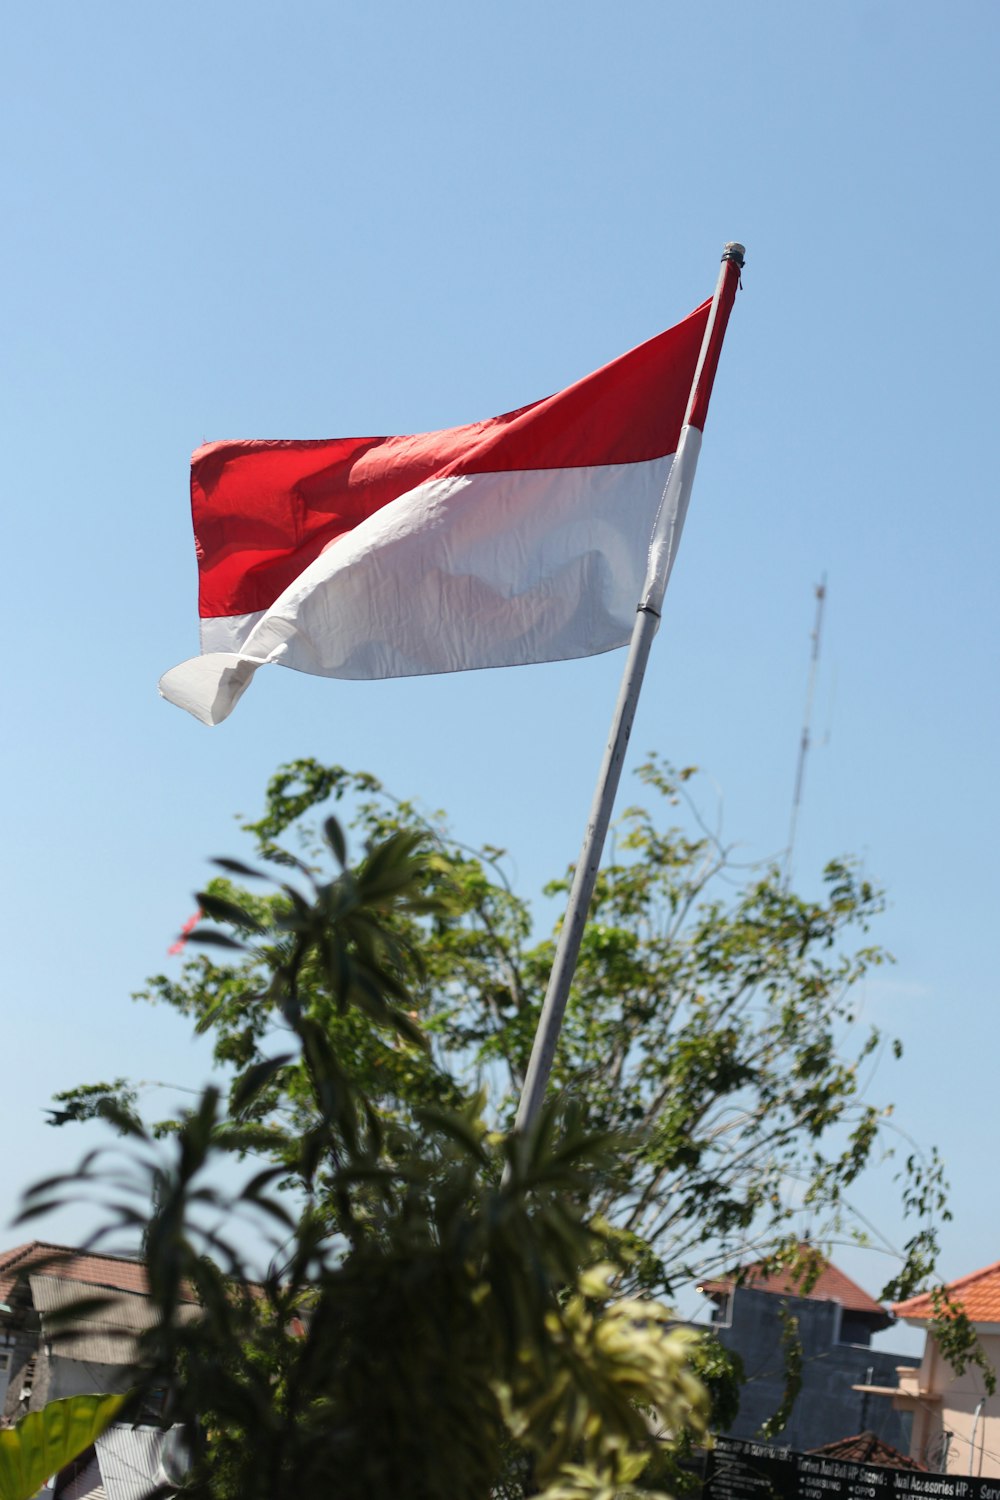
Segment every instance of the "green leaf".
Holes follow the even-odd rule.
[[[284,1067],[294,1059],[294,1053],[285,1053],[264,1060],[252,1066],[234,1083],[230,1096],[230,1111],[237,1116],[241,1116],[256,1099],[275,1079]]]
[[[79,1395],[50,1403],[39,1411],[28,1414],[11,1429],[0,1431],[0,1500],[31,1500],[48,1479],[93,1444],[97,1437],[113,1422],[128,1398],[123,1395]]]
[[[265,925],[236,903],[205,891],[198,891],[195,897],[204,915],[214,921],[229,923],[233,926],[257,933],[266,931]]]
[[[14,1220],[14,1224],[23,1224],[35,1218],[49,1214],[65,1206],[64,1199],[50,1199],[35,1203],[22,1209]]]
[[[78,1321],[89,1319],[115,1305],[117,1299],[108,1293],[89,1296],[82,1296],[60,1307],[54,1308],[45,1314],[45,1324],[47,1328],[55,1328]]]
[[[258,870],[236,859],[224,857],[216,857],[211,862],[230,873],[243,878],[264,879],[268,878],[267,872]]]
[[[347,852],[346,841],[343,830],[338,820],[332,816],[325,820],[323,827],[325,836],[335,858],[342,869],[346,868],[347,858]]]
[[[237,951],[246,951],[246,945],[224,933],[208,928],[199,927],[187,934],[186,941],[200,945],[219,947]]]

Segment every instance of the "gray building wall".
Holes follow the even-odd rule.
[[[49,1358],[49,1381],[47,1399],[54,1400],[81,1394],[124,1394],[136,1383],[136,1373],[134,1367],[101,1364],[86,1360],[77,1361],[52,1354]]]
[[[890,1400],[852,1390],[853,1384],[897,1385],[896,1366],[919,1366],[919,1358],[874,1350],[862,1343],[841,1342],[841,1337],[865,1337],[866,1331],[843,1317],[839,1303],[782,1295],[739,1287],[729,1297],[728,1317],[716,1322],[713,1329],[723,1346],[741,1356],[746,1378],[736,1422],[728,1429],[728,1436],[752,1439],[783,1401],[786,1380],[781,1308],[796,1317],[803,1350],[802,1387],[788,1424],[774,1440],[801,1452],[868,1430],[906,1454],[909,1446],[909,1415],[894,1411]]]
[[[33,1326],[12,1328],[7,1331],[7,1351],[10,1356],[3,1405],[0,1411],[0,1424],[10,1425],[29,1410],[44,1402],[47,1385],[47,1370],[44,1364],[44,1357],[40,1359],[40,1337],[36,1319],[32,1319]],[[30,1383],[32,1394],[37,1390],[40,1400],[30,1405],[30,1395],[21,1400],[21,1391]]]

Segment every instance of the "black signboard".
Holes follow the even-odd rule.
[[[806,1454],[747,1440],[716,1438],[714,1449],[707,1455],[704,1500],[1000,1500],[1000,1478],[977,1479],[844,1461],[815,1454]]]

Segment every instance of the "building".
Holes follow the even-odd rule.
[[[910,1456],[936,1471],[958,1476],[1000,1477],[1000,1395],[989,1396],[981,1367],[971,1363],[960,1375],[950,1366],[928,1326],[935,1315],[933,1294],[927,1292],[892,1306],[896,1318],[926,1331],[925,1350],[918,1368],[899,1368],[898,1379],[870,1393],[888,1399],[896,1410],[911,1415]],[[953,1282],[947,1288],[950,1298],[960,1305],[975,1329],[983,1354],[995,1372],[1000,1369],[1000,1261]]]
[[[134,1383],[138,1335],[154,1321],[145,1269],[137,1260],[33,1241],[0,1254],[0,1426],[8,1426],[50,1401],[73,1395],[124,1392]],[[90,1295],[108,1299],[106,1305],[73,1322],[72,1331],[58,1317],[61,1309]],[[193,1302],[182,1307],[181,1318],[198,1316]]]
[[[877,1467],[884,1467],[922,1472],[926,1469],[925,1465],[910,1458],[878,1437],[873,1431],[868,1430],[821,1446],[813,1450],[811,1454],[830,1460]]]
[[[135,1259],[33,1241],[0,1254],[0,1427],[13,1425],[20,1417],[51,1402],[71,1395],[125,1392],[135,1383],[139,1334],[153,1323],[145,1267]],[[55,1478],[53,1487],[42,1492],[56,1500],[133,1500],[165,1482],[176,1482],[187,1462],[184,1437],[179,1429],[162,1430],[157,1426],[113,1426]],[[73,1319],[71,1328],[58,1316],[64,1309],[89,1297],[100,1297],[105,1304]],[[179,1310],[182,1319],[198,1316],[193,1300]]]
[[[740,1356],[746,1377],[737,1418],[726,1435],[749,1439],[759,1436],[763,1424],[780,1408],[786,1388],[786,1355],[783,1339],[788,1316],[794,1317],[802,1350],[802,1384],[790,1418],[780,1434],[780,1443],[803,1453],[871,1428],[878,1440],[905,1452],[909,1447],[909,1420],[904,1413],[872,1397],[867,1387],[894,1378],[898,1369],[917,1362],[904,1356],[871,1349],[872,1335],[892,1325],[894,1316],[847,1276],[808,1245],[801,1246],[803,1258],[813,1259],[817,1272],[811,1286],[802,1273],[787,1271],[766,1274],[751,1264],[724,1279],[704,1282],[698,1289],[713,1302],[712,1326],[722,1345]]]

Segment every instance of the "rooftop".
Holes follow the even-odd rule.
[[[29,1295],[35,1308],[44,1313],[72,1302],[80,1293],[69,1293],[64,1283],[71,1282],[93,1289],[121,1294],[116,1298],[110,1298],[104,1312],[91,1314],[86,1321],[97,1329],[135,1329],[149,1327],[155,1313],[130,1299],[149,1296],[148,1276],[143,1262],[126,1256],[82,1251],[76,1248],[33,1240],[0,1253],[0,1304],[8,1304],[19,1282],[25,1280],[31,1285]],[[180,1311],[183,1318],[193,1313],[198,1303],[192,1287],[184,1283],[181,1295],[186,1307]],[[254,1297],[264,1296],[264,1287],[258,1283],[248,1281],[239,1285]],[[301,1319],[294,1315],[289,1326],[300,1335],[304,1330]]]
[[[842,1461],[920,1471],[926,1471],[926,1466],[918,1461],[905,1456],[896,1449],[878,1437],[873,1431],[868,1430],[853,1436],[843,1438],[817,1448],[809,1450],[811,1454]]]
[[[947,1290],[953,1300],[960,1305],[972,1323],[1000,1323],[1000,1261],[948,1283]],[[917,1321],[927,1321],[935,1316],[933,1293],[926,1292],[892,1305],[892,1310],[898,1318]]]
[[[116,1255],[81,1251],[74,1248],[33,1240],[0,1253],[0,1302],[7,1302],[18,1280],[30,1272],[52,1278],[75,1281],[94,1287],[145,1295],[149,1292],[148,1280],[145,1268],[139,1261]]]
[[[885,1308],[834,1265],[823,1257],[818,1257],[818,1273],[808,1290],[802,1289],[809,1280],[809,1271],[786,1269],[766,1273],[755,1263],[736,1269],[729,1277],[702,1282],[697,1289],[705,1295],[714,1298],[729,1294],[736,1285],[779,1295],[802,1297],[813,1300],[838,1302],[845,1310],[879,1319],[885,1327],[891,1320]],[[799,1247],[804,1256],[816,1256],[815,1248],[804,1243]]]

